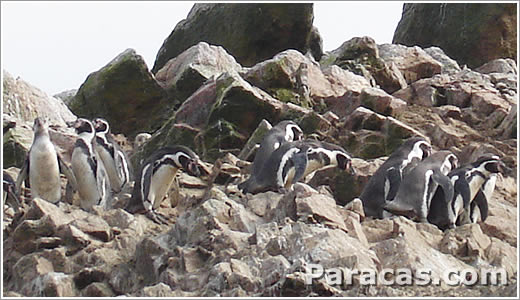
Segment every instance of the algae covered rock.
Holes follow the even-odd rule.
[[[131,138],[141,131],[156,131],[172,112],[172,108],[167,101],[166,93],[156,81],[149,71],[142,57],[132,49],[127,49],[99,70],[90,74],[79,89],[75,97],[70,100],[69,107],[77,116],[89,118],[102,117],[109,122],[113,133],[123,133]]]
[[[269,58],[286,49],[295,49],[304,53],[311,49],[314,55],[318,60],[322,51],[320,45],[310,45],[318,43],[317,30],[313,30],[313,4],[299,3],[197,3],[192,8],[186,19],[177,24],[174,30],[165,40],[158,53],[152,72],[157,73],[168,61],[199,42],[204,41],[210,44],[223,46],[242,66],[250,66]]]
[[[471,69],[497,58],[516,58],[517,54],[517,6],[513,3],[408,3],[403,6],[402,16],[395,31],[392,43],[424,47],[437,46],[443,49],[447,55],[454,59],[461,65],[467,64]]]

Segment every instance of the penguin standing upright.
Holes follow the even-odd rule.
[[[462,166],[455,170],[451,171],[448,175],[454,184],[454,196],[447,203],[443,201],[443,190],[437,190],[432,201],[432,207],[428,216],[428,221],[442,229],[452,228],[456,225],[462,225],[470,223],[475,223],[480,220],[484,221],[487,217],[488,211],[488,202],[494,190],[497,175],[505,166],[498,156],[491,154],[484,154],[478,158],[475,162]],[[452,210],[452,214],[448,214],[448,210]]]
[[[190,149],[184,146],[174,146],[162,148],[153,153],[151,157],[144,162],[139,171],[130,201],[124,209],[132,213],[140,212],[144,209],[145,213],[150,219],[159,224],[167,224],[167,218],[156,211],[173,183],[177,171],[181,169],[193,176],[199,176],[200,172],[199,167],[200,161],[197,155]]]
[[[447,202],[452,199],[454,192],[453,184],[447,175],[451,170],[456,168],[458,160],[456,156],[449,151],[439,151],[429,156],[420,162],[404,176],[398,190],[394,200],[385,202],[384,209],[395,215],[403,215],[412,219],[416,219],[420,222],[426,222],[432,199],[438,187],[443,189],[445,197],[444,201]]]
[[[303,132],[297,124],[289,120],[280,122],[268,131],[264,137],[257,150],[252,165],[251,177],[238,185],[238,189],[245,191],[250,190],[249,186],[261,172],[262,169],[272,153],[284,144],[289,142],[298,141],[303,138]]]
[[[111,134],[108,122],[104,119],[100,118],[96,118],[93,123],[96,132],[95,143],[95,150],[98,157],[100,158],[104,165],[109,179],[112,190],[117,193],[121,191],[122,187],[131,180],[131,169],[130,162],[126,154],[119,146]]]
[[[309,174],[322,169],[336,166],[343,170],[347,170],[353,173],[350,156],[343,148],[329,143],[310,140],[304,140],[285,143],[273,152],[269,158],[264,162],[264,166],[257,176],[250,180],[245,193],[257,193],[269,191],[275,191],[282,192],[291,187],[291,185],[301,180]]]
[[[75,178],[68,166],[64,163],[62,158],[57,152],[50,138],[47,121],[39,117],[34,120],[33,128],[34,138],[31,147],[17,178],[16,187],[17,194],[20,195],[20,190],[24,180],[26,187],[30,188],[32,197],[43,199],[52,203],[57,203],[61,198],[61,186],[60,171],[64,173],[73,187],[76,187]]]
[[[76,130],[78,137],[74,146],[71,162],[72,168],[77,181],[78,190],[80,198],[80,206],[85,210],[90,211],[94,205],[101,205],[108,208],[110,205],[109,201],[110,197],[110,183],[104,166],[102,160],[97,157],[93,149],[93,140],[95,136],[95,130],[93,124],[87,119],[80,118],[75,121],[73,126]]]
[[[385,202],[393,200],[399,188],[403,176],[419,162],[427,157],[431,154],[431,146],[423,137],[413,137],[408,139],[391,154],[388,158],[377,170],[372,176],[359,197],[363,204],[365,215],[378,218],[384,218],[384,213],[383,206]]]

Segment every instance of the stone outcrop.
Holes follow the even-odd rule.
[[[516,4],[512,3],[408,3],[403,6],[402,17],[395,31],[392,43],[424,47],[436,46],[443,49],[447,55],[454,59],[461,65],[466,65],[471,68],[475,68],[489,61],[499,58],[510,58],[515,59],[517,55],[517,25]]]
[[[77,116],[89,118],[104,117],[111,125],[112,133],[122,133],[133,138],[137,133],[144,131],[156,131],[173,111],[173,107],[168,104],[166,93],[148,70],[143,58],[132,49],[127,49],[99,70],[90,74],[79,89],[75,97],[70,100],[69,107]]]
[[[165,40],[158,53],[152,72],[157,73],[170,59],[175,57],[185,50],[201,41],[205,41],[211,44],[223,46],[241,65],[248,67],[269,58],[286,49],[295,49],[305,53],[309,50],[318,61],[323,50],[319,43],[319,33],[312,27],[313,17],[313,4],[271,3],[267,4],[261,3],[255,4],[233,3],[220,4],[202,3],[194,5],[186,19],[178,23],[174,30]]]

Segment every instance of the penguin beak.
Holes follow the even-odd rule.
[[[185,169],[189,175],[199,177],[201,172],[200,171],[198,165],[198,163],[194,160],[190,160],[187,164]]]

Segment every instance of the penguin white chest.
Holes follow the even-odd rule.
[[[481,187],[484,183],[485,179],[480,176],[473,176],[470,181],[469,183],[470,191],[470,201],[472,201],[475,197],[477,193]]]
[[[116,188],[114,189],[119,190],[122,184],[122,183],[118,174],[118,173],[114,159],[106,149],[99,145],[95,145],[97,146],[95,148],[98,155],[101,159],[102,160],[106,170],[110,183],[111,187]]]
[[[170,165],[163,165],[153,173],[151,180],[148,198],[153,204],[153,208],[157,209],[170,188],[171,184],[172,184],[178,169]]]
[[[72,169],[77,181],[78,187],[78,191],[81,198],[81,204],[82,208],[86,209],[90,209],[94,205],[98,204],[100,197],[98,190],[97,182],[96,178],[96,174],[94,174],[88,161],[88,156],[80,149],[78,148],[73,151],[72,158]]]
[[[52,203],[58,202],[61,198],[61,190],[59,170],[59,166],[56,151],[49,139],[37,139],[31,149],[29,158],[30,162],[29,177],[31,188],[32,197],[38,197],[46,200]]]

